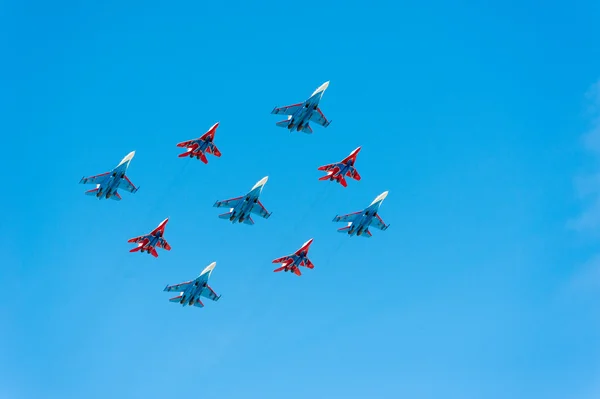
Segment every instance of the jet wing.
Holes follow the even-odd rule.
[[[358,211],[360,212],[356,212],[340,216],[339,215],[334,218],[333,221],[336,222],[351,222],[355,220],[358,216],[362,214],[362,211]]]
[[[339,165],[338,163],[334,163],[332,164],[324,165],[319,167],[317,170],[324,171],[329,171],[335,169],[340,170]]]
[[[221,297],[217,295],[211,287],[207,285],[203,290],[202,290],[200,295],[210,299],[214,301],[216,301]]]
[[[260,201],[256,201],[258,202],[253,205],[251,212],[260,216],[266,219],[271,215],[266,209]]]
[[[178,143],[176,146],[179,147],[188,147],[198,140],[196,139],[192,140],[190,140]]]
[[[371,220],[371,225],[376,228],[382,230],[386,230],[389,226],[390,225],[386,225],[379,215],[375,215],[377,216]]]
[[[214,207],[228,207],[233,208],[238,205],[242,197],[241,195],[240,197],[238,197],[221,201],[217,201],[214,205]]]
[[[289,105],[289,106],[278,107],[274,108],[271,114],[277,114],[292,115],[298,111],[302,106],[303,105],[302,103],[298,103],[298,104]]]
[[[171,247],[167,241],[163,238],[161,238],[158,242],[156,246],[160,248],[164,249],[168,251],[171,250]]]
[[[125,176],[120,180],[119,184],[119,188],[120,188],[131,193],[135,193],[138,189],[130,180],[127,176]]]
[[[312,112],[310,119],[310,121],[312,121],[324,127],[327,127],[330,123],[319,108],[316,109],[316,110]]]
[[[81,184],[101,184],[110,173],[111,172],[108,172],[97,175],[88,177],[83,177],[80,181]]]
[[[187,282],[186,282],[165,287],[164,291],[171,292],[173,291],[180,292],[184,291],[189,285],[193,283],[193,281],[189,281]]]
[[[137,236],[139,237],[132,238],[127,241],[129,243],[138,243],[142,241],[148,237],[147,235],[143,235],[141,236]]]

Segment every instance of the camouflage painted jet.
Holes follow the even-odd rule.
[[[358,152],[360,151],[361,147],[358,147],[348,156],[338,163],[330,164],[319,167],[318,170],[327,171],[327,175],[318,179],[321,180],[328,180],[332,181],[335,180],[344,187],[347,187],[347,183],[344,176],[350,177],[358,181],[362,179],[354,166]]]
[[[230,207],[230,212],[219,215],[219,218],[224,219],[228,219],[233,223],[238,222],[253,225],[254,221],[251,217],[251,213],[256,214],[266,219],[270,217],[271,213],[268,212],[259,199],[262,190],[268,179],[268,176],[262,179],[254,185],[250,191],[246,195],[221,201],[216,201],[213,207]]]
[[[130,250],[129,252],[145,252],[154,256],[155,257],[159,257],[155,247],[162,248],[170,252],[171,247],[165,239],[163,238],[166,225],[169,219],[168,217],[160,223],[158,227],[148,234],[133,238],[128,240],[129,243],[136,243],[139,245],[137,247]]]
[[[89,177],[82,177],[79,183],[82,184],[96,184],[96,188],[85,192],[86,195],[95,196],[99,199],[108,198],[119,201],[122,199],[117,190],[119,188],[132,193],[137,192],[139,188],[135,186],[125,174],[131,161],[135,154],[134,150],[125,157],[123,159],[112,171]]]
[[[170,286],[168,286],[163,290],[167,292],[178,291],[179,295],[168,300],[172,302],[190,306],[193,305],[197,307],[204,307],[203,303],[200,299],[201,295],[214,301],[219,300],[221,296],[216,294],[212,288],[207,283],[210,276],[217,262],[213,262],[208,266],[207,266],[197,278],[193,280]]]
[[[372,236],[369,227],[372,226],[381,230],[385,230],[390,226],[385,224],[378,214],[379,207],[388,194],[387,190],[375,198],[375,199],[365,210],[341,216],[337,216],[332,220],[335,222],[348,222],[348,226],[338,229],[338,232],[353,235],[363,236],[368,238]]]
[[[303,266],[313,270],[314,264],[309,260],[307,256],[309,248],[313,241],[313,239],[311,239],[304,243],[301,248],[297,250],[294,254],[292,254],[273,260],[272,263],[282,263],[282,266],[274,270],[274,272],[278,272],[282,271],[286,272],[290,271],[298,276],[302,275],[299,269],[299,266]]]
[[[270,114],[281,114],[288,115],[287,119],[276,123],[276,126],[285,127],[291,131],[294,129],[309,134],[313,132],[309,124],[310,120],[324,127],[329,126],[330,122],[324,115],[318,106],[324,92],[327,88],[329,84],[329,80],[322,85],[304,102],[282,107],[275,107]]]
[[[221,157],[221,153],[214,143],[213,143],[216,130],[220,122],[217,122],[203,135],[200,138],[178,143],[176,147],[182,147],[187,148],[187,151],[179,155],[181,158],[189,156],[191,158],[195,157],[207,165],[208,161],[204,153],[212,154],[217,157]]]

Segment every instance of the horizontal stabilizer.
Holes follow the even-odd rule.
[[[287,128],[289,125],[289,119],[285,119],[287,120],[283,120],[276,123],[276,126]]]
[[[119,193],[115,191],[116,192],[113,192],[109,198],[117,201],[120,201],[122,198]]]
[[[129,252],[137,252],[139,251],[144,247],[140,245],[141,246],[138,246],[130,250]]]
[[[228,212],[223,214],[218,215],[219,218],[224,219],[229,219],[231,216],[232,212]]]
[[[348,233],[349,230],[351,226],[348,226],[341,228],[337,230],[338,232],[343,233]]]
[[[244,219],[243,223],[246,224],[250,225],[254,225],[254,222],[253,220],[250,216],[246,216],[248,217]]]
[[[368,230],[370,229],[366,229],[365,231],[364,229],[360,235],[362,237],[368,238],[372,237],[372,233]]]
[[[314,132],[308,123],[302,126],[302,132],[306,133],[307,134],[311,134]]]
[[[100,188],[96,188],[96,189],[89,190],[85,192],[85,195],[92,196],[96,196],[99,189]]]
[[[182,295],[180,295],[169,299],[170,302],[180,302],[182,298]]]
[[[153,256],[156,258],[158,257],[158,254],[155,248],[153,246],[150,250],[150,252],[152,255]]]
[[[186,152],[180,154],[177,156],[181,158],[190,156],[192,151],[186,151]]]
[[[340,175],[338,180],[340,184],[344,187],[347,187],[347,183],[344,177]]]
[[[203,302],[199,299],[197,299],[194,303],[193,305],[196,307],[200,307],[200,308],[204,307],[204,306]]]

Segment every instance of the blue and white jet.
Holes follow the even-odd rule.
[[[268,175],[254,185],[250,191],[246,195],[221,201],[216,201],[213,207],[230,207],[230,211],[226,213],[219,215],[219,218],[224,219],[228,219],[233,223],[237,222],[253,225],[254,221],[251,217],[251,213],[256,214],[266,219],[270,217],[271,213],[268,212],[259,199],[262,190],[268,179]]]
[[[117,190],[122,189],[131,193],[137,192],[139,188],[134,185],[126,175],[126,172],[131,161],[135,154],[135,150],[126,155],[123,159],[112,171],[89,177],[84,177],[80,180],[79,184],[96,184],[96,188],[85,192],[86,195],[95,196],[99,199],[105,198],[119,201],[122,199]]]
[[[206,267],[196,279],[182,283],[170,286],[167,285],[164,291],[169,292],[175,291],[180,292],[178,296],[169,299],[170,302],[178,303],[189,306],[204,307],[204,305],[200,298],[202,296],[215,301],[219,300],[221,296],[216,294],[214,290],[207,283],[213,270],[217,262],[213,262]]]
[[[288,115],[287,119],[276,123],[276,126],[285,127],[291,131],[294,129],[309,134],[313,132],[309,124],[310,120],[324,127],[329,126],[330,122],[324,115],[318,106],[323,95],[329,84],[329,80],[314,91],[310,98],[305,101],[304,102],[282,107],[275,107],[270,114],[279,114]]]
[[[364,210],[340,216],[336,216],[333,220],[333,222],[348,222],[348,226],[338,229],[338,232],[342,233],[346,233],[351,236],[354,235],[370,238],[372,235],[368,228],[371,226],[381,230],[386,230],[389,226],[384,223],[384,222],[378,214],[379,207],[388,194],[387,190],[375,198],[375,200]]]

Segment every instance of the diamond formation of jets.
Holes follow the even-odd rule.
[[[217,262],[213,262],[205,268],[197,278],[186,282],[170,286],[167,285],[164,291],[167,292],[179,292],[178,296],[169,299],[170,302],[183,304],[183,306],[188,305],[188,306],[205,307],[200,297],[203,296],[217,302],[221,296],[216,294],[214,290],[208,285],[208,280]]]
[[[346,233],[351,236],[354,235],[367,237],[367,238],[372,236],[369,227],[372,226],[381,230],[386,230],[389,226],[384,223],[384,222],[378,214],[379,207],[388,194],[387,190],[375,198],[375,200],[364,210],[340,216],[336,216],[333,220],[333,222],[348,222],[348,226],[338,229],[338,232],[342,233]]]
[[[362,179],[354,166],[356,159],[361,147],[359,147],[353,151],[345,158],[339,162],[322,166],[317,169],[328,173],[324,176],[318,179],[321,180],[328,180],[332,181],[334,180],[341,184],[343,187],[347,187],[347,183],[344,176],[350,177],[358,181]]]
[[[309,134],[313,133],[310,121],[326,128],[332,123],[324,115],[319,106],[324,93],[330,84],[328,80],[317,88],[308,99],[303,102],[287,106],[274,108],[270,114],[286,115],[287,119],[276,123],[277,126]],[[135,154],[133,150],[111,171],[93,176],[81,178],[80,184],[95,184],[96,188],[85,192],[86,195],[121,201],[119,190],[135,193],[139,190],[125,174]],[[259,199],[263,189],[268,180],[267,176],[256,183],[248,193],[238,197],[215,202],[214,207],[228,207],[229,212],[217,216],[233,223],[255,224],[252,218],[252,213],[267,220],[271,215]],[[221,297],[207,283],[216,265],[213,261],[195,279],[175,285],[167,285],[163,290],[167,292],[177,292],[177,295],[168,301],[186,306],[204,307],[201,296],[217,302]],[[389,195],[387,190],[374,199],[368,207],[361,211],[335,217],[332,222],[344,222],[348,225],[337,230],[350,236],[372,237],[369,227],[385,230],[389,228],[378,214],[382,202]],[[208,161],[206,154],[221,157],[221,153],[214,143],[216,131],[219,126],[219,121],[198,138],[177,143],[177,147],[186,149],[178,157],[183,158],[188,157],[197,159],[207,165]],[[360,181],[361,177],[355,166],[357,157],[362,147],[358,147],[341,161],[319,167],[326,175],[318,179],[322,181],[335,181],[345,188],[348,184],[346,178]],[[158,258],[157,247],[169,251],[171,247],[164,237],[168,217],[148,234],[129,239],[128,242],[137,245],[128,252],[145,252]],[[301,276],[301,266],[314,270],[314,265],[307,256],[313,241],[312,237],[293,253],[273,260],[277,267],[274,272],[288,272]]]
[[[131,161],[135,154],[135,151],[132,151],[111,171],[97,175],[88,177],[82,177],[79,183],[82,184],[96,184],[96,188],[85,192],[85,195],[95,196],[99,199],[105,198],[119,201],[122,199],[117,190],[122,189],[131,193],[137,192],[139,188],[134,185],[126,175],[126,172]]]
[[[203,135],[199,138],[178,143],[177,147],[187,148],[187,151],[179,155],[180,158],[187,157],[193,158],[195,157],[200,160],[205,164],[209,163],[204,153],[212,154],[217,157],[221,157],[221,153],[214,143],[214,138],[216,130],[219,125],[218,121]]]
[[[274,272],[278,272],[282,271],[287,272],[289,271],[299,276],[302,275],[300,271],[299,266],[303,266],[313,270],[314,265],[308,258],[308,251],[314,239],[310,239],[301,246],[295,253],[282,257],[273,260],[272,263],[282,263],[282,266],[274,270]]]
[[[136,243],[139,245],[128,252],[145,252],[154,256],[154,257],[158,257],[158,254],[156,250],[156,247],[164,249],[170,252],[171,247],[165,239],[163,238],[165,230],[166,225],[169,219],[167,218],[158,225],[153,231],[148,234],[129,239],[127,243]]]
[[[304,102],[281,107],[275,107],[270,114],[280,114],[287,115],[288,119],[276,123],[277,126],[286,128],[293,132],[293,129],[309,134],[313,132],[309,124],[310,120],[324,127],[329,126],[330,122],[324,115],[318,105],[323,95],[329,84],[329,80],[314,91],[312,95]]]
[[[270,217],[271,213],[268,212],[259,199],[262,190],[268,179],[268,175],[254,185],[250,191],[243,196],[215,202],[214,207],[230,207],[230,211],[226,213],[219,215],[219,218],[224,219],[228,219],[233,223],[237,222],[253,225],[254,221],[251,217],[252,212],[266,219]]]

